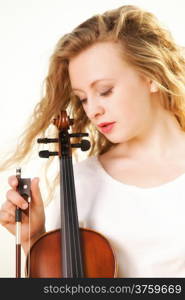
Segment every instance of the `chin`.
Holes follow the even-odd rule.
[[[118,144],[126,142],[122,140],[124,139],[113,137],[109,137],[105,136],[107,140],[114,144]]]
[[[118,136],[120,137],[116,136],[118,137],[111,135],[113,136],[108,136],[110,137],[106,136],[106,137],[111,143],[116,144],[122,144],[127,142],[132,138],[130,137],[129,139],[129,136],[120,136],[122,137]]]

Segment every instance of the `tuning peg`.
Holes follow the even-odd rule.
[[[89,150],[90,146],[90,142],[87,140],[82,140],[81,143],[81,149],[82,151],[86,151]]]
[[[50,143],[54,143],[58,142],[58,138],[41,138],[37,139],[37,142],[40,143],[44,143],[45,144]]]
[[[87,140],[82,140],[81,143],[71,144],[71,147],[74,148],[81,148],[82,151],[86,151],[89,150],[90,146],[90,142]]]
[[[89,136],[89,134],[87,133],[72,133],[68,135],[71,137],[82,137]]]
[[[56,156],[60,153],[56,152],[52,152],[45,150],[39,152],[39,156],[43,158],[49,158],[49,156]]]

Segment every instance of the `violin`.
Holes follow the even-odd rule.
[[[52,139],[44,138],[38,139],[38,143],[58,143],[59,152],[50,152],[45,150],[39,152],[40,157],[47,158],[52,155],[58,155],[60,167],[60,208],[61,228],[47,232],[41,235],[31,247],[28,255],[26,259],[26,271],[27,277],[36,278],[101,278],[99,277],[109,278],[116,277],[117,267],[113,251],[109,242],[103,235],[91,229],[79,228],[74,178],[72,158],[72,147],[80,147],[83,152],[90,148],[90,144],[88,140],[82,140],[81,143],[73,144],[70,143],[70,138],[88,136],[88,133],[69,133],[68,130],[75,120],[68,118],[66,111],[61,111],[58,117],[54,119],[53,123],[58,129],[58,138]]]

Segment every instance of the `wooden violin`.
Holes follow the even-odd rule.
[[[77,209],[75,188],[72,159],[72,147],[80,147],[84,151],[89,150],[90,144],[88,140],[83,140],[78,144],[70,144],[70,137],[79,137],[88,136],[88,133],[69,133],[67,129],[73,124],[73,120],[68,117],[65,111],[62,111],[58,117],[53,120],[59,131],[57,139],[38,139],[38,143],[52,143],[54,142],[59,144],[59,152],[40,151],[39,155],[42,157],[48,157],[51,155],[58,155],[60,166],[60,186],[61,228],[43,234],[39,238],[31,247],[29,255],[29,265],[28,262],[28,256],[26,262],[26,272],[30,277],[35,278],[39,277],[42,278],[83,278],[115,277],[117,268],[113,251],[107,239],[99,233],[90,229],[79,228]]]

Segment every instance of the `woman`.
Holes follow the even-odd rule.
[[[74,167],[79,219],[83,224],[104,234],[113,246],[118,264],[118,277],[185,277],[185,239],[183,239],[185,224],[184,214],[185,208],[185,197],[183,188],[185,183],[185,87],[185,62],[180,47],[176,44],[168,31],[161,26],[155,16],[134,6],[124,6],[93,17],[81,24],[70,33],[61,38],[51,59],[49,73],[46,79],[46,94],[35,109],[33,121],[25,132],[24,143],[13,160],[20,161],[29,151],[31,143],[47,129],[53,117],[62,109],[67,109],[72,117],[78,121],[73,127],[74,133],[89,129],[92,145],[89,157],[81,162],[76,163]],[[16,191],[17,181],[13,175],[9,180],[11,188],[7,194],[7,199],[0,210],[0,221],[11,233],[15,233],[14,213],[16,204],[24,210],[28,206]],[[44,209],[37,178],[33,178],[31,187],[32,195],[31,244],[45,231],[45,218]],[[22,234],[23,249],[28,252],[28,218],[25,213]],[[53,202],[54,216],[58,213],[58,202]],[[55,222],[54,227],[59,226],[59,215]]]

